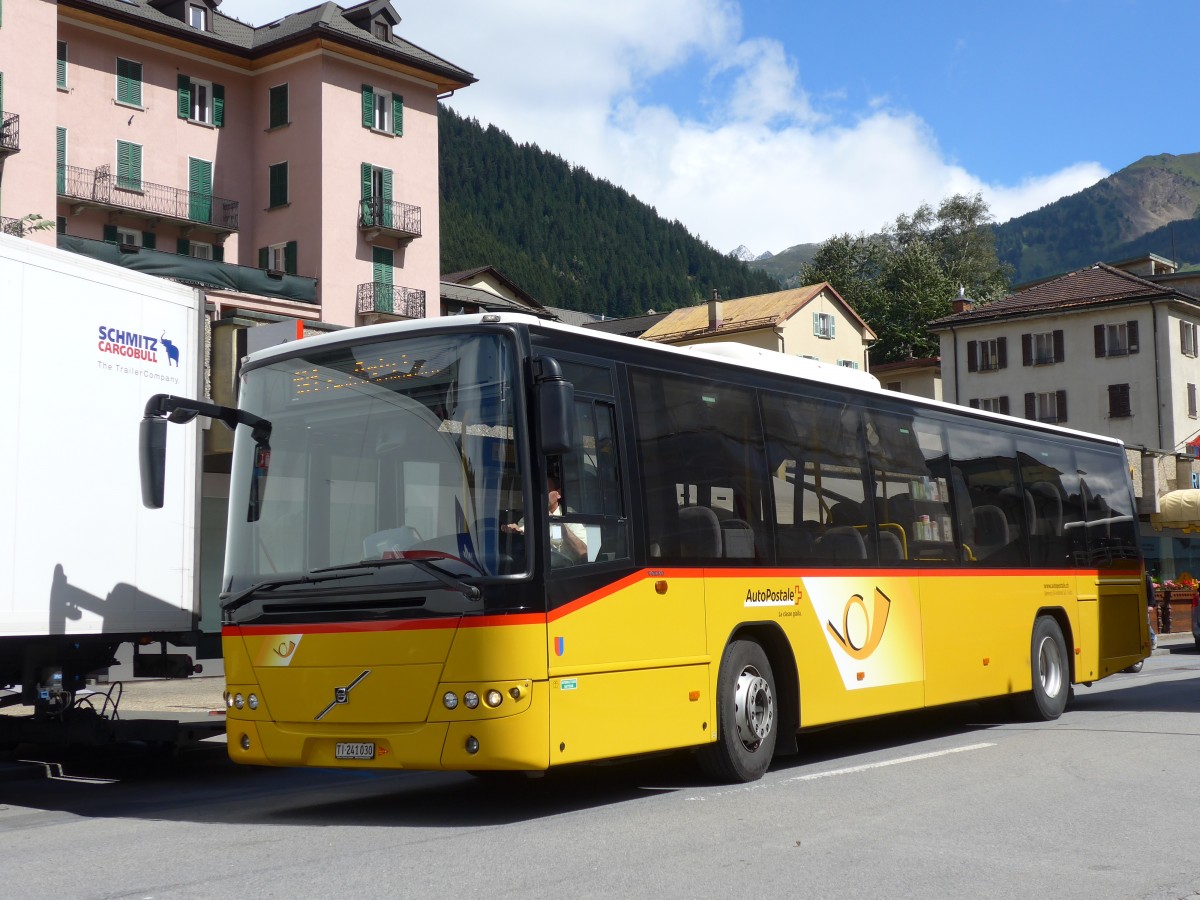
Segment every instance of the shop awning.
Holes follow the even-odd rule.
[[[1150,514],[1150,525],[1157,530],[1165,528],[1179,529],[1185,532],[1200,531],[1200,489],[1182,489],[1169,492],[1159,498],[1159,512]]]

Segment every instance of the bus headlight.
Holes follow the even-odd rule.
[[[458,705],[458,697],[454,692],[448,691],[443,695],[443,705],[449,710],[455,709]]]
[[[239,692],[234,695],[233,702],[234,707],[239,710],[243,709],[245,703],[243,695]]]
[[[249,693],[247,700],[247,704],[250,710],[257,710],[259,704],[259,700],[255,693]]]
[[[468,691],[464,694],[463,701],[467,708],[474,709],[479,705],[479,695],[473,691]]]
[[[484,699],[485,704],[489,707],[492,708],[498,707],[503,701],[503,696],[499,690],[491,689],[486,692]]]

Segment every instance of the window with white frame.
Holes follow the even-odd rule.
[[[1097,358],[1103,357],[1122,356],[1139,353],[1138,328],[1138,323],[1135,319],[1123,323],[1096,325],[1094,329],[1095,335],[1095,354]]]
[[[1055,332],[1050,332],[1034,334],[1033,339],[1034,363],[1038,365],[1052,364],[1058,361],[1055,344]]]
[[[1195,357],[1198,355],[1197,342],[1197,327],[1196,323],[1180,321],[1180,330],[1181,348],[1183,355],[1190,357]]]
[[[212,99],[213,95],[212,86],[209,82],[191,79],[189,119],[202,124],[212,124]]]
[[[142,232],[119,226],[117,228],[117,242],[123,245],[141,247],[143,244],[143,239]]]
[[[995,339],[979,341],[979,370],[993,370],[1001,368],[1001,359],[999,345],[999,341]]]
[[[202,5],[192,4],[188,4],[188,22],[190,26],[199,30],[208,30],[208,9]]]
[[[392,133],[392,96],[390,92],[374,89],[374,111],[373,128],[379,131]]]
[[[970,403],[972,407],[991,412],[1007,414],[1010,410],[1007,396],[998,396],[996,397],[980,398]]]
[[[1026,418],[1047,423],[1062,423],[1066,421],[1066,391],[1052,391],[1050,392],[1033,392],[1025,394]]]
[[[286,243],[281,243],[272,245],[267,248],[268,254],[268,270],[281,272],[286,271]]]
[[[835,318],[832,314],[815,312],[813,314],[813,321],[814,335],[819,338],[824,339],[832,339],[836,337],[836,322]]]
[[[378,39],[386,42],[390,42],[391,34],[391,29],[386,21],[377,20],[373,24],[373,28],[374,36]]]
[[[854,369],[860,369],[860,365],[857,361],[849,359],[837,359],[837,365],[843,367]]]
[[[195,258],[209,260],[213,260],[213,244],[191,241],[188,248],[190,256]]]

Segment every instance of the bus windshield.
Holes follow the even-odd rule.
[[[507,574],[519,566],[501,551],[499,522],[522,504],[523,473],[516,442],[514,347],[506,336],[456,332],[313,350],[247,371],[242,387],[241,406],[272,422],[269,453],[239,433],[233,459],[224,591],[237,591],[258,583],[361,562],[418,559],[451,569],[459,576]],[[411,566],[377,566],[379,573],[406,570]]]

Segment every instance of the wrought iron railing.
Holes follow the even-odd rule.
[[[0,233],[9,235],[20,238],[24,237],[25,231],[23,220],[6,217],[0,217]]]
[[[206,225],[220,230],[235,231],[239,229],[239,202],[137,179],[113,177],[108,165],[92,170],[71,166],[60,166],[58,170],[58,194],[68,198]]]
[[[424,290],[392,285],[385,282],[368,282],[357,286],[357,310],[359,314],[380,313],[415,318],[424,318],[426,314],[426,294]]]
[[[397,202],[385,202],[382,198],[373,196],[360,201],[360,211],[359,226],[365,228],[378,228],[407,235],[418,236],[422,235],[421,207]]]
[[[0,112],[0,153],[19,152],[19,115],[15,113],[6,113]]]

